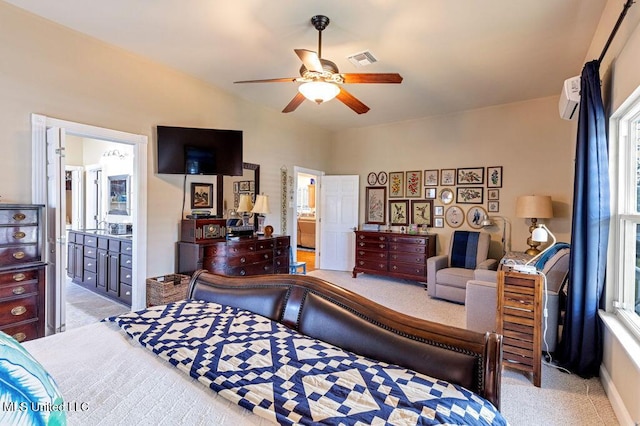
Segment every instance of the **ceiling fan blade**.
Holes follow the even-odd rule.
[[[235,83],[257,83],[278,82],[296,82],[297,78],[293,77],[289,77],[291,78],[282,78],[266,79],[254,80],[238,81],[233,82]]]
[[[347,106],[357,113],[362,114],[367,112],[371,109],[363,103],[348,92],[343,88],[339,88],[341,89],[336,98],[342,102]]]
[[[398,73],[346,73],[341,75],[344,79],[344,84],[367,83],[401,83],[403,79]]]
[[[323,72],[323,67],[321,62],[316,52],[303,49],[294,49],[295,52],[302,61],[308,71]]]
[[[306,98],[299,91],[284,109],[283,109],[282,113],[288,113],[294,111]]]

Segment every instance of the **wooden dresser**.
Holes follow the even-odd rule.
[[[389,276],[423,282],[427,282],[427,259],[435,255],[436,247],[436,234],[414,235],[402,233],[367,231],[356,231],[356,253],[355,266],[353,270],[353,278],[357,277],[357,273],[364,272],[379,275]]]
[[[190,274],[199,269],[206,269],[217,274],[235,276],[281,273],[285,274],[289,273],[289,256],[290,236],[275,236],[267,237],[259,236],[219,241],[206,244],[199,244],[183,242],[178,242],[179,260],[178,272],[184,274]]]
[[[45,333],[45,263],[43,259],[43,227],[42,223],[44,206],[37,205],[0,204],[0,330],[14,337],[19,341],[23,341],[43,337]]]

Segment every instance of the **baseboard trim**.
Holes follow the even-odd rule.
[[[613,410],[618,420],[621,425],[638,425],[633,420],[618,392],[608,372],[603,364],[600,365],[600,380],[611,404]]]

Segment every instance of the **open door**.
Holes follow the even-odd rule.
[[[64,153],[65,147],[65,130],[57,127],[47,128],[46,135],[47,157],[47,206],[46,249],[47,275],[46,279],[47,285],[47,307],[46,312],[48,332],[56,333],[66,330],[64,325],[66,296],[65,290],[66,274],[66,220],[65,165]]]
[[[339,176],[332,176],[326,175],[322,177],[320,192],[321,205],[320,214],[320,228],[321,236],[320,259],[320,268],[325,269],[343,271],[351,271],[355,264],[355,234],[358,224],[359,176],[355,175]]]

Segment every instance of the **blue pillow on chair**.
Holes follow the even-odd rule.
[[[56,384],[53,379],[37,361],[14,339],[0,330],[0,405],[2,409],[0,413],[0,425],[66,425],[66,418],[63,399]]]
[[[469,269],[475,269],[476,265],[478,246],[480,234],[479,232],[465,231],[455,231],[453,236],[451,253],[450,264],[451,267],[455,267]]]

